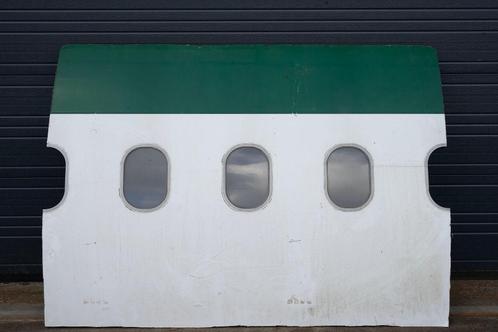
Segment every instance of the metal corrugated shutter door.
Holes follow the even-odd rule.
[[[435,152],[430,159],[430,175],[431,193],[437,202],[452,209],[453,253],[453,270],[498,270],[498,42],[498,2],[488,0],[466,1],[459,0],[425,1],[357,1],[339,2],[315,1],[169,1],[57,1],[6,1],[0,4],[0,279],[41,279],[41,210],[57,203],[62,198],[64,182],[64,160],[58,152],[45,147],[51,96],[58,51],[62,45],[73,43],[322,43],[345,44],[420,44],[434,46],[439,52],[448,134],[448,148]]]

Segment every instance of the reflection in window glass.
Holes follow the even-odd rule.
[[[157,207],[163,202],[167,195],[168,177],[168,162],[164,154],[157,149],[149,147],[141,147],[131,151],[126,157],[124,164],[123,177],[123,194],[126,201],[132,206],[139,209],[151,209]]]
[[[329,196],[333,203],[342,208],[359,208],[367,202],[371,194],[371,185],[370,162],[368,157],[361,149],[353,147],[341,147],[334,150],[329,156],[327,160],[327,191]]]
[[[264,152],[255,147],[241,147],[232,151],[226,159],[225,168],[225,185],[226,195],[229,201],[236,207],[243,209],[253,209],[258,207],[265,203],[269,196],[270,190],[270,168],[269,161]]]

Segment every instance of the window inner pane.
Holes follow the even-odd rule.
[[[371,185],[370,162],[368,156],[360,149],[353,147],[340,147],[332,152],[327,160],[327,189],[330,199],[338,206],[342,208],[356,208],[360,207],[366,203],[370,197],[371,193]]]
[[[151,209],[157,207],[163,202],[167,195],[168,177],[168,162],[164,154],[157,149],[149,147],[140,147],[130,152],[127,156],[124,163],[123,186],[123,191],[124,197],[129,204],[134,207],[140,209]]]
[[[226,195],[229,201],[235,206],[242,209],[253,209],[258,207],[265,203],[269,196],[270,188],[270,167],[268,158],[263,151],[255,147],[240,147],[231,152],[226,159],[225,172],[225,185]]]

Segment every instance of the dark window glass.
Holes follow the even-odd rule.
[[[168,180],[168,163],[167,159],[163,153],[157,149],[150,147],[141,147],[131,151],[126,157],[124,164],[123,185],[123,192],[125,200],[132,206],[139,209],[151,209],[160,205],[165,199],[167,194]]]
[[[265,203],[269,196],[270,190],[270,166],[268,158],[263,151],[255,147],[241,147],[232,151],[226,159],[225,170],[225,185],[226,195],[229,201],[236,207],[243,209],[253,209],[258,207]]]
[[[368,157],[361,149],[354,147],[340,147],[331,152],[327,160],[327,191],[329,196],[333,203],[342,208],[358,208],[365,204],[369,199],[371,194],[371,179],[370,162]]]

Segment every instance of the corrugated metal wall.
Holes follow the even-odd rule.
[[[430,160],[430,181],[432,194],[437,202],[452,209],[453,253],[453,271],[491,269],[498,270],[498,2],[489,0],[331,1],[158,1],[111,0],[107,1],[16,1],[3,0],[0,4],[0,278],[41,278],[41,209],[52,206],[62,197],[64,182],[64,160],[56,151],[45,148],[52,87],[59,48],[68,43],[303,43],[366,44],[421,44],[434,46],[439,52],[448,132],[448,147],[433,154]]]

